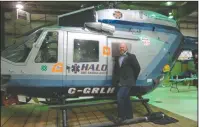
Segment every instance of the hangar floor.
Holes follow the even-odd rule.
[[[198,100],[197,95],[198,97],[197,89],[195,86],[191,86],[189,87],[185,85],[182,84],[178,86],[179,91],[178,93],[176,89],[172,89],[172,91],[170,91],[170,87],[159,87],[152,92],[147,95],[143,96],[146,98],[150,98],[149,104],[166,110],[171,112],[185,117],[191,119],[195,121],[197,121],[197,111],[198,113],[197,106],[197,102]]]
[[[28,104],[24,105],[15,105],[7,107],[1,107],[1,127],[62,127],[61,120],[61,111],[60,113],[59,111],[57,116],[57,111],[54,109],[49,109],[48,106],[37,104]],[[112,114],[117,112],[116,107],[116,105],[111,104],[107,104],[105,105],[93,106],[77,108],[73,108],[69,110],[68,111],[69,123],[69,127],[78,127],[82,126],[96,124],[94,123],[110,122],[105,115],[106,114]],[[197,127],[197,122],[170,112],[163,109],[158,108],[154,106],[151,106],[152,110],[155,111],[159,111],[163,112],[167,115],[176,119],[180,122],[164,125],[155,124],[151,122],[147,122],[141,123],[122,126],[123,127]],[[133,103],[133,107],[135,107],[134,112],[135,110],[134,117],[144,116],[143,115],[147,113],[143,106],[139,103]]]

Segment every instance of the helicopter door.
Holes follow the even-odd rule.
[[[58,87],[62,87],[62,81],[63,70],[62,66],[63,58],[62,54],[63,50],[63,32],[59,30],[48,30],[43,33],[42,37],[37,43],[34,47],[26,70],[28,74],[28,70],[31,75],[31,78],[32,82],[34,86],[36,85],[42,87],[53,87],[51,88]]]
[[[107,43],[106,38],[106,36],[100,35],[89,34],[81,33],[70,33],[69,31],[68,35],[68,39],[67,48],[63,48],[65,49],[65,54],[64,58],[66,63],[66,74],[64,77],[64,86],[71,87],[101,87],[105,85],[106,85],[107,78],[106,80],[107,71],[107,57],[104,55],[107,55],[103,52],[103,48],[106,48]]]

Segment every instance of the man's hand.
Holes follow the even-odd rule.
[[[120,83],[118,83],[118,86],[122,86],[122,84]]]

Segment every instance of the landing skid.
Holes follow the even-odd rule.
[[[147,116],[143,117],[136,118],[123,121],[122,123],[110,123],[102,124],[102,123],[99,125],[95,124],[97,125],[92,125],[92,127],[97,126],[102,127],[106,127],[106,126],[108,127],[117,125],[121,125],[134,123],[147,121],[159,119],[164,118],[165,115],[162,113],[153,113],[153,112],[149,106],[148,103],[149,99],[143,99],[142,96],[138,96],[139,99],[135,100],[132,100],[132,102],[141,102],[144,106],[146,109],[148,113]],[[118,102],[116,100],[112,100],[105,102],[92,103],[84,104],[66,104],[66,103],[65,99],[61,99],[61,101],[59,101],[63,104],[61,105],[52,105],[48,107],[51,108],[58,109],[62,110],[62,116],[63,124],[62,122],[63,127],[68,127],[67,122],[68,124],[67,109],[70,108],[75,107],[90,106],[97,105],[110,104],[114,104]]]
[[[146,101],[141,101],[143,100],[144,100],[142,96],[138,96],[139,100],[142,100],[139,102],[143,102],[142,103],[147,111],[149,116],[150,115],[153,113],[153,112],[149,106],[148,103],[149,99],[146,103]]]

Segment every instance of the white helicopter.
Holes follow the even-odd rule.
[[[105,10],[95,11],[95,22],[87,22],[81,27],[69,27],[55,26],[42,28],[37,30],[31,34],[21,43],[14,44],[3,51],[1,57],[1,76],[3,80],[1,86],[9,93],[16,95],[24,95],[29,97],[50,98],[57,98],[61,96],[65,98],[71,98],[84,96],[105,97],[111,97],[115,96],[116,88],[112,82],[112,71],[114,63],[114,57],[119,55],[118,46],[119,43],[124,42],[128,45],[129,52],[135,54],[141,67],[141,71],[135,86],[133,86],[131,93],[132,96],[141,96],[150,92],[156,88],[163,79],[164,74],[163,69],[165,65],[172,67],[183,48],[184,43],[183,36],[177,26],[176,21],[165,16],[151,11],[133,10],[109,9],[103,9]],[[66,16],[75,14],[76,13],[71,13]],[[62,15],[58,18],[65,16],[66,15]]]

